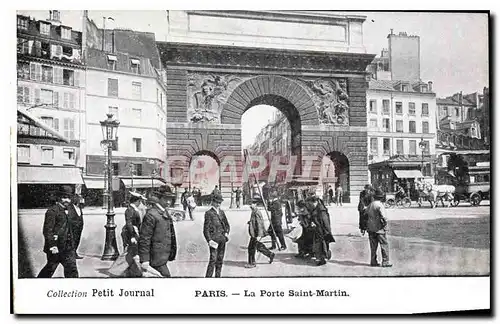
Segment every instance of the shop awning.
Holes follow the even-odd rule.
[[[84,184],[82,177],[81,172],[79,168],[69,168],[47,167],[18,166],[17,170],[18,180],[18,184]]]
[[[401,179],[414,178],[423,178],[423,176],[420,170],[394,170],[395,175],[399,178]]]
[[[133,183],[133,187],[136,188],[151,188],[152,186],[156,188],[161,186],[165,186],[166,185],[163,181],[156,179],[151,180],[151,177],[150,179],[140,178],[134,178],[133,181],[130,178],[124,179],[123,178],[121,179],[124,184],[126,188],[132,188],[132,181]]]
[[[105,188],[105,181],[104,177],[94,176],[84,176],[83,179],[84,179],[84,183],[87,189],[97,189],[104,190]],[[113,178],[112,181],[113,191],[118,191],[120,187],[120,179],[118,178]]]

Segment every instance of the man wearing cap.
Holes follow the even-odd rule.
[[[139,232],[138,251],[142,268],[147,271],[150,266],[159,272],[164,277],[172,277],[166,262],[175,260],[177,249],[176,234],[172,219],[166,208],[169,203],[169,198],[164,191],[153,192],[149,200],[152,207],[147,212],[142,221]]]
[[[309,205],[309,209],[311,216],[311,228],[313,228],[313,249],[316,260],[316,265],[320,266],[326,264],[326,259],[331,259],[331,252],[329,249],[329,244],[335,241],[332,234],[329,215],[327,210],[323,203],[314,195],[310,195],[306,200]]]
[[[212,207],[205,213],[203,234],[209,246],[210,255],[209,257],[209,261],[206,272],[206,277],[212,277],[215,269],[215,277],[221,277],[221,273],[226,244],[230,230],[230,226],[224,212],[219,208],[224,198],[219,194],[212,195]]]
[[[382,256],[382,267],[391,267],[392,265],[389,261],[389,248],[387,238],[387,223],[386,212],[383,203],[381,202],[384,198],[384,194],[380,189],[376,189],[373,196],[373,200],[368,207],[366,211],[366,221],[362,223],[365,225],[361,230],[366,230],[368,232],[370,245],[371,257],[370,266],[379,266],[377,259],[377,253],[378,245],[380,244]]]
[[[286,245],[283,233],[282,226],[282,218],[283,216],[281,203],[276,192],[271,192],[271,200],[268,205],[268,209],[271,213],[271,219],[272,229],[270,226],[269,232],[271,236],[272,243],[271,250],[276,249],[277,237],[280,243],[281,250],[286,250]]]
[[[73,195],[72,188],[64,187],[63,191],[55,193],[58,197],[57,201],[54,206],[49,207],[46,213],[43,228],[44,242],[44,251],[47,257],[47,263],[37,276],[39,278],[51,278],[60,263],[64,266],[64,278],[78,278],[79,276],[76,261],[76,254],[74,246],[74,238],[73,229],[68,209],[71,203],[71,198]]]
[[[259,241],[262,237],[266,236],[266,232],[262,215],[258,209],[257,205],[257,201],[258,200],[254,199],[251,204],[251,216],[249,222],[248,221],[250,239],[248,247],[248,264],[245,266],[248,268],[252,268],[256,267],[256,263],[255,258],[256,251],[260,252],[269,258],[269,263],[272,263],[275,256],[264,244]]]

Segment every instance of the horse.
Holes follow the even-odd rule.
[[[445,200],[447,203],[447,207],[450,207],[451,203],[454,199],[455,187],[451,185],[435,185],[427,183],[416,182],[418,193],[419,191],[419,195],[418,202],[420,207],[424,198],[425,199],[430,202],[432,208],[436,207],[438,200],[440,200],[443,207],[445,206]]]

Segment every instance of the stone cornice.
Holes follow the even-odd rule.
[[[219,17],[236,18],[260,20],[279,21],[305,23],[336,25],[345,25],[349,20],[362,22],[366,20],[366,16],[356,15],[347,15],[327,13],[320,13],[312,11],[250,11],[232,10],[228,11],[198,10],[190,10],[186,13],[193,15],[214,16]]]
[[[209,67],[237,68],[273,71],[316,72],[365,74],[366,67],[373,59],[375,55],[371,54],[312,51],[285,50],[277,49],[227,46],[163,42],[157,42],[163,66]]]

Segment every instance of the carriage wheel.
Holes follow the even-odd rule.
[[[391,198],[391,199],[386,200],[385,205],[386,208],[393,208],[395,206],[395,202],[394,199]]]
[[[478,194],[480,193],[473,193],[470,198],[470,203],[471,201],[472,206],[479,206],[482,200],[480,195]]]
[[[401,203],[402,205],[402,207],[407,208],[409,208],[411,205],[411,200],[408,198],[404,198]]]

